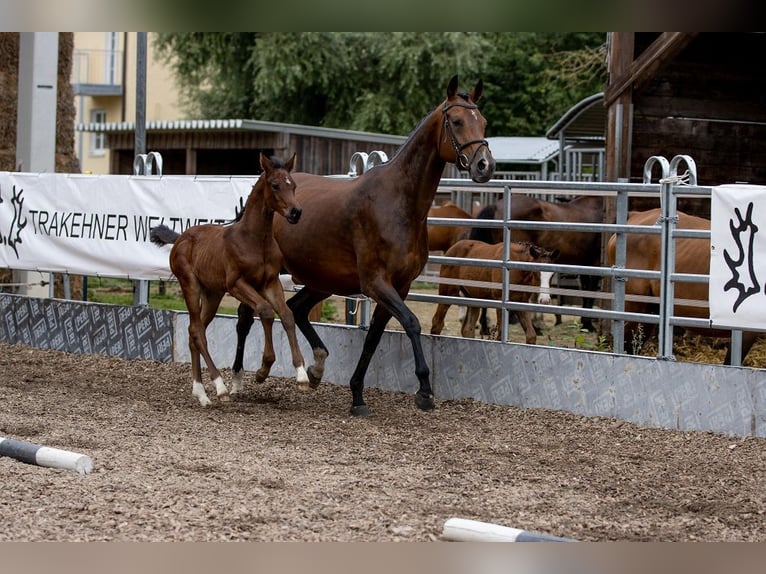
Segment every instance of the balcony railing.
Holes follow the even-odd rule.
[[[113,50],[81,49],[73,51],[73,60],[71,82],[75,95],[96,96],[123,96],[123,60],[121,51]]]

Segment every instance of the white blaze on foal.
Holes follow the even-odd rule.
[[[547,305],[551,303],[550,286],[552,277],[554,273],[552,272],[544,272],[540,271],[540,292],[538,298],[538,303]]]

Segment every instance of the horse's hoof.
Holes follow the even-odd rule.
[[[361,405],[351,406],[351,415],[356,417],[359,416],[369,416],[370,412],[368,406],[365,404]]]
[[[435,405],[434,399],[433,395],[426,395],[415,394],[415,403],[418,408],[422,410],[430,410],[434,409]]]
[[[309,387],[312,389],[316,389],[320,384],[322,379],[321,375],[318,377],[314,375],[312,367],[307,368],[307,372],[309,379]]]
[[[269,377],[266,375],[261,375],[257,373],[256,372],[255,378],[255,382],[258,383],[262,383]]]
[[[223,403],[226,403],[231,401],[231,397],[229,393],[227,393],[218,396],[219,401]]]
[[[299,381],[297,384],[298,390],[302,392],[307,392],[312,388],[309,382],[303,382]]]

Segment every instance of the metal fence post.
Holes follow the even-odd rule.
[[[133,168],[135,176],[145,176],[152,175],[154,165],[156,168],[158,176],[162,176],[163,163],[161,154],[158,152],[153,152],[137,154],[134,160]],[[149,280],[134,280],[134,295],[133,306],[149,306]]]
[[[613,311],[624,312],[625,304],[626,276],[614,273],[613,278]],[[615,234],[616,240],[614,269],[624,269],[627,261],[627,233],[618,230]],[[612,320],[612,330],[613,352],[621,354],[625,352],[624,343],[625,321],[621,319]],[[616,203],[616,223],[623,225],[627,223],[627,219],[629,200],[627,190],[620,189],[617,194]],[[621,178],[617,181],[628,184],[627,178]]]

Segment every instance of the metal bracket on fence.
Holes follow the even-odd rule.
[[[145,154],[139,154],[135,157],[133,165],[134,175],[139,176],[149,176],[153,174],[153,166],[155,167],[158,176],[162,176],[163,168],[163,162],[161,154],[158,152],[152,151]],[[134,293],[133,302],[134,306],[149,306],[149,281],[145,280],[134,280]]]
[[[675,179],[670,183],[675,183],[694,186],[697,186],[697,172],[696,163],[689,155],[677,155],[670,161],[669,168],[669,175],[667,179]],[[682,161],[686,164],[687,168],[684,174],[678,176],[678,166]]]
[[[152,151],[145,154],[138,154],[134,160],[133,167],[134,175],[153,175],[153,166],[156,166],[157,175],[162,176],[163,172],[163,160],[161,154],[158,152]]]
[[[661,167],[661,179],[666,179],[670,174],[670,165],[667,159],[661,156],[652,156],[645,161],[643,176],[643,184],[650,184],[651,182],[652,169],[655,164],[659,164]]]
[[[356,152],[351,156],[348,176],[355,177],[378,165],[388,162],[387,154],[383,151],[375,150],[368,154],[365,152]]]

